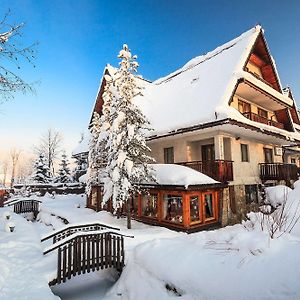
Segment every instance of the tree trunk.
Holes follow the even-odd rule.
[[[131,229],[131,197],[129,197],[127,201],[127,228],[130,229]]]

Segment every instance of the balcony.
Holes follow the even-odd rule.
[[[202,173],[218,181],[223,183],[234,180],[233,179],[233,163],[232,161],[220,160],[213,160],[209,161],[197,161],[183,162],[177,163],[177,164],[192,168],[193,169]]]
[[[242,114],[247,118],[253,121],[261,123],[272,126],[282,129],[284,129],[284,124],[277,122],[273,120],[268,119],[252,112],[246,112]]]
[[[275,163],[260,163],[259,165],[260,173],[260,177],[262,181],[269,180],[298,180],[298,168],[295,164]]]

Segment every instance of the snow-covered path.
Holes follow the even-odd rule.
[[[45,258],[43,256],[39,235],[32,223],[27,221],[21,216],[12,213],[12,220],[15,225],[15,231],[11,233],[3,232],[5,221],[1,217],[0,224],[0,300],[7,300],[19,299],[26,300],[40,300],[42,295],[42,300],[49,300],[58,299],[51,292],[48,286],[48,276],[51,271],[52,266],[51,257]],[[0,216],[8,209],[0,208]]]
[[[49,300],[56,299],[71,300],[82,299],[93,300],[97,299],[116,300],[156,299],[163,300],[173,299],[181,293],[181,299],[234,300],[300,300],[300,286],[298,282],[300,277],[300,223],[296,226],[293,235],[287,234],[278,239],[269,239],[268,234],[260,230],[260,224],[237,225],[213,231],[205,231],[189,235],[159,227],[150,226],[133,221],[131,230],[126,230],[126,218],[117,219],[105,212],[97,213],[84,207],[84,198],[75,195],[61,195],[53,199],[47,196],[40,198],[43,202],[40,215],[40,222],[29,223],[22,217],[14,214],[12,218],[16,225],[16,232],[6,233],[3,229],[5,221],[1,218],[0,225],[0,300],[18,299]],[[56,255],[42,255],[42,249],[47,246],[40,243],[40,235],[64,226],[63,219],[68,219],[70,223],[83,222],[99,222],[120,228],[123,233],[135,236],[125,240],[126,266],[116,284],[113,274],[114,270],[106,270],[73,277],[67,282],[55,287],[49,288],[48,281],[56,266]],[[289,194],[299,201],[300,186]],[[2,208],[0,212],[0,217],[7,208]],[[169,290],[174,287],[176,292]]]

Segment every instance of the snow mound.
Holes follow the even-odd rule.
[[[270,204],[272,207],[276,207],[279,205],[283,204],[287,199],[288,195],[292,190],[292,189],[286,186],[282,185],[278,185],[278,186],[271,187],[267,187],[266,190],[266,204]]]
[[[161,185],[180,185],[180,186],[184,185],[186,188],[191,185],[198,185],[215,184],[220,183],[213,179],[199,172],[187,167],[179,165],[171,164],[154,164],[150,166],[153,170],[156,177],[157,183]]]

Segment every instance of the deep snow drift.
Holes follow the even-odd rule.
[[[300,275],[300,222],[296,223],[291,233],[287,232],[282,235],[280,231],[275,234],[281,238],[270,239],[268,230],[262,231],[261,213],[251,213],[248,220],[240,224],[213,231],[205,231],[189,235],[172,231],[159,227],[153,227],[133,221],[133,230],[126,230],[126,219],[117,219],[105,212],[97,213],[84,207],[84,197],[69,195],[56,196],[53,200],[49,195],[38,199],[43,201],[39,218],[42,223],[32,223],[12,213],[12,221],[17,225],[14,233],[6,233],[4,229],[5,220],[1,217],[0,240],[0,299],[56,299],[47,285],[47,281],[55,268],[56,261],[53,256],[42,257],[42,247],[39,241],[42,234],[64,226],[62,219],[66,219],[71,223],[77,222],[96,221],[118,227],[124,232],[135,236],[135,239],[125,239],[126,257],[126,266],[118,281],[110,288],[109,279],[103,272],[103,276],[95,275],[90,278],[77,276],[64,285],[53,289],[64,298],[77,299],[80,292],[82,299],[99,299],[98,297],[108,300],[121,299],[173,299],[181,295],[181,299],[286,299],[300,299],[300,286],[298,282]],[[281,198],[287,199],[287,215],[296,219],[300,211],[300,186],[297,181],[294,191],[282,187],[272,188],[267,191],[269,201],[275,205],[282,203]],[[93,283],[104,287],[99,294],[93,287]],[[82,287],[78,293],[74,293],[78,284]],[[3,207],[0,211],[1,216],[7,209]],[[84,293],[85,283],[90,286]]]

